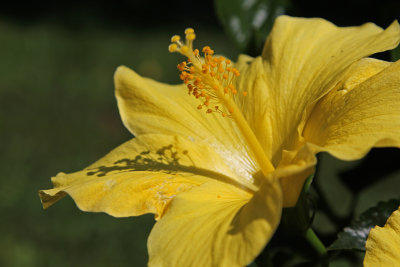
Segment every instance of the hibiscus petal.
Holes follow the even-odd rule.
[[[320,100],[315,107],[305,128],[304,133],[304,138],[309,142],[317,145],[316,152],[321,151],[327,151],[339,158],[346,160],[354,160],[362,157],[373,147],[387,147],[389,146],[400,147],[400,60],[377,74],[372,76],[359,84],[351,87],[347,90],[345,82]],[[379,62],[370,66],[376,70],[370,71],[364,66],[355,77],[362,77],[364,72],[367,76],[379,70]],[[382,68],[386,65],[382,63]],[[354,82],[349,84],[354,85]]]
[[[149,258],[149,266],[244,266],[252,261],[262,250],[273,234],[280,220],[281,206],[281,195],[279,183],[266,184],[253,196],[235,187],[218,182],[208,182],[187,192],[181,194],[174,199],[164,217],[156,223],[150,235],[148,242]]]
[[[315,172],[315,166],[317,162],[315,155],[307,143],[299,149],[292,151],[288,151],[284,150],[282,154],[282,159],[274,173],[274,176],[278,178],[281,185],[283,196],[283,207],[292,207],[296,205],[299,196],[303,188],[304,182],[309,176]]]
[[[364,266],[400,266],[400,208],[389,217],[387,222],[383,228],[378,226],[377,226],[370,231],[366,244],[366,254],[364,260]]]
[[[188,136],[196,139],[200,136],[201,138],[208,137],[214,131],[218,132],[221,131],[227,135],[220,123],[211,115],[206,118],[204,113],[196,109],[199,103],[193,96],[189,96],[187,88],[184,84],[178,85],[171,85],[160,83],[151,79],[142,77],[132,70],[124,66],[119,66],[114,75],[115,85],[115,92],[118,102],[119,111],[125,126],[135,135],[162,132],[166,134]]]
[[[334,88],[332,93],[335,93],[334,89],[341,89],[341,90],[345,89],[347,92],[351,90],[355,87],[369,78],[377,74],[392,64],[391,62],[384,61],[372,58],[363,58],[356,62],[351,65],[346,71],[338,84]]]
[[[169,202],[178,194],[201,184],[211,179],[215,179],[241,187],[245,187],[231,178],[233,174],[220,157],[211,149],[207,146],[198,144],[180,137],[151,134],[137,137],[115,149],[106,156],[84,170],[70,174],[61,173],[52,179],[54,189],[40,191],[40,196],[45,208],[51,205],[67,194],[71,196],[79,208],[84,211],[105,212],[116,217],[136,216],[146,213],[155,213],[157,217],[161,216]]]
[[[291,18],[283,15],[277,19],[265,45],[262,56],[263,60],[257,58],[251,61],[247,58],[238,62],[237,66],[242,74],[238,79],[239,89],[248,91],[248,97],[244,99],[243,110],[253,110],[258,114],[247,114],[246,116],[265,150],[269,153],[273,163],[276,164],[280,161],[282,149],[293,150],[298,146],[299,134],[308,115],[316,101],[334,87],[339,80],[344,70],[354,62],[368,55],[396,47],[400,40],[400,27],[396,21],[384,31],[379,27],[369,22],[359,27],[337,27],[331,23],[322,19]],[[254,100],[257,104],[257,109],[251,109]]]
[[[232,119],[228,118],[224,118],[218,113],[206,114],[204,110],[198,110],[197,107],[200,102],[192,96],[189,96],[185,85],[169,85],[157,82],[153,80],[141,77],[133,71],[126,67],[120,66],[115,73],[115,79],[116,95],[121,116],[125,125],[133,134],[138,135],[152,133],[162,133],[172,135],[179,135],[196,141],[207,143],[225,159],[227,163],[239,178],[240,182],[252,183],[252,174],[258,171],[258,167],[252,158],[249,149]]]

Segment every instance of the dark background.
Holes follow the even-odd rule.
[[[139,74],[170,83],[178,82],[176,67],[180,56],[168,54],[169,37],[176,33],[181,34],[189,25],[196,29],[198,38],[197,45],[209,44],[218,52],[235,59],[240,52],[226,36],[215,15],[212,1],[51,1],[33,2],[17,1],[0,5],[0,219],[0,266],[145,266],[147,259],[146,240],[153,224],[152,214],[136,218],[117,219],[103,214],[85,213],[78,210],[72,200],[67,197],[46,211],[42,210],[37,190],[51,188],[50,177],[60,172],[71,172],[82,169],[131,137],[120,121],[113,91],[113,73],[116,67],[123,64],[135,69]],[[400,154],[396,149],[376,150],[361,162],[363,168],[357,168],[358,164],[338,161],[326,155],[322,156],[316,185],[323,195],[320,202],[329,206],[329,212],[317,212],[315,228],[329,243],[340,226],[332,224],[332,216],[342,218],[344,222],[379,201],[398,196],[400,174],[396,167]],[[384,28],[399,16],[400,5],[398,1],[295,1],[286,10],[287,14],[310,17],[315,16],[326,18],[341,26],[358,25],[371,20]],[[349,266],[339,258],[335,266]],[[378,56],[389,60],[389,53],[384,53]]]

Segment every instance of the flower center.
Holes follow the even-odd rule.
[[[258,163],[264,175],[266,175],[275,169],[265,154],[255,135],[235,103],[235,98],[239,96],[234,84],[235,80],[240,74],[238,70],[232,66],[231,61],[221,56],[214,56],[214,52],[209,46],[205,46],[202,50],[204,54],[204,58],[200,57],[198,48],[193,50],[193,42],[196,36],[192,27],[185,30],[185,39],[184,43],[178,35],[174,35],[171,39],[171,43],[167,49],[171,52],[177,52],[187,57],[187,61],[180,63],[177,67],[181,72],[180,77],[187,86],[189,95],[192,95],[202,102],[196,108],[201,109],[205,108],[207,114],[216,112],[221,113],[222,117],[230,117],[233,119],[246,140]],[[240,95],[246,96],[247,92],[243,91]]]
[[[185,30],[186,38],[186,42],[182,42],[180,36],[176,35],[171,38],[172,43],[169,47],[169,52],[178,52],[187,57],[189,59],[177,65],[178,68],[181,72],[180,77],[183,82],[187,85],[188,93],[201,101],[197,108],[200,109],[205,109],[206,113],[218,112],[224,117],[229,116],[233,113],[233,109],[220,104],[225,102],[230,98],[234,98],[238,92],[234,85],[234,80],[241,74],[238,70],[232,66],[231,61],[222,56],[214,57],[214,51],[208,46],[203,47],[202,52],[205,54],[203,58],[200,57],[198,48],[193,50],[193,41],[196,37],[193,29],[189,28]],[[243,97],[247,95],[247,92],[242,92]]]

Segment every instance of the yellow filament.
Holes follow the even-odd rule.
[[[235,103],[234,99],[238,92],[234,85],[235,78],[240,76],[240,72],[235,68],[231,66],[231,61],[222,57],[214,57],[214,51],[208,46],[203,47],[204,59],[200,59],[199,50],[192,50],[193,41],[196,36],[192,28],[185,29],[186,43],[184,44],[180,41],[180,37],[176,35],[171,38],[172,43],[168,48],[170,52],[177,52],[187,57],[189,61],[178,64],[178,68],[181,72],[180,77],[187,86],[189,94],[202,101],[196,108],[200,110],[204,107],[206,108],[205,113],[210,114],[216,112],[220,113],[224,117],[229,117],[233,119],[241,132],[254,155],[262,171],[265,176],[274,170],[275,168],[265,154],[254,133],[243,116],[240,110]],[[248,92],[242,92],[241,96],[245,97]],[[222,108],[215,104],[217,103],[223,103]],[[209,108],[210,104],[214,109]]]

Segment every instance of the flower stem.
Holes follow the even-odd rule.
[[[311,228],[308,228],[305,233],[305,237],[309,243],[319,255],[321,260],[321,265],[325,267],[325,266],[329,266],[329,261],[326,247],[324,245],[317,236]]]

